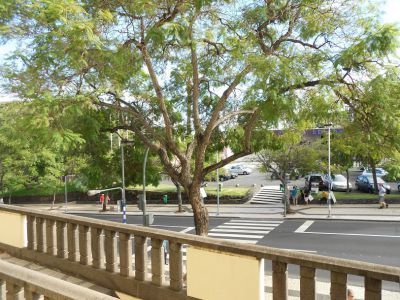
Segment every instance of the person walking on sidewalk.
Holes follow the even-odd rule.
[[[385,198],[386,190],[383,185],[384,184],[379,184],[379,209],[385,208],[386,207],[387,209],[388,205],[387,203],[386,205]]]

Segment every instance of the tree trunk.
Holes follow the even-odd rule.
[[[349,185],[349,170],[347,167],[346,171],[347,183],[347,194],[350,190]]]
[[[208,213],[207,209],[203,203],[202,203],[200,195],[200,184],[192,184],[192,185],[189,192],[187,192],[187,195],[193,210],[196,234],[202,236],[207,236],[208,234],[208,226],[209,224]]]
[[[8,200],[8,204],[11,204],[11,194],[10,192]]]
[[[379,192],[377,180],[376,171],[376,165],[374,160],[372,159],[370,159],[370,161],[372,172],[374,184],[374,190],[375,194],[379,194]]]

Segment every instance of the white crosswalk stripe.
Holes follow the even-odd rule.
[[[232,219],[210,230],[208,235],[212,237],[225,240],[238,242],[252,244],[256,244],[260,240],[283,222],[284,221],[278,220],[263,220],[241,219]]]

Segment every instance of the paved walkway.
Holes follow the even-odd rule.
[[[320,219],[343,220],[390,221],[400,221],[400,204],[393,204],[385,209],[378,209],[378,204],[336,204],[331,207],[331,216],[327,217],[329,213],[327,205],[305,205],[291,206],[293,213],[287,214],[286,219]],[[283,219],[282,214],[271,212],[265,205],[245,204],[241,205],[219,205],[206,205],[210,216],[215,217],[265,218],[272,218]],[[193,214],[190,205],[183,205],[183,212],[177,212],[177,205],[147,205],[147,211],[155,215],[182,216],[192,216]],[[101,206],[98,204],[79,204],[69,203],[67,209],[67,213],[91,213],[98,212],[110,214],[122,214],[117,209],[116,205],[110,205],[108,212],[101,212]],[[38,209],[65,212],[65,207],[62,205],[56,205],[51,209],[51,205],[35,204],[26,204],[21,206],[29,207]],[[142,211],[140,211],[136,205],[127,205],[127,213],[130,215],[142,215]]]

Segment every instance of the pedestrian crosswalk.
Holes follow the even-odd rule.
[[[260,240],[266,235],[278,226],[284,221],[280,220],[265,220],[243,219],[233,219],[210,230],[208,236],[231,241],[250,244],[256,244]]]

